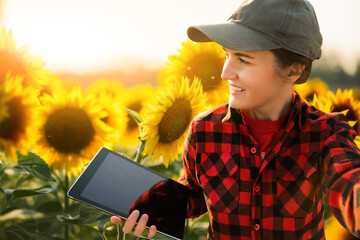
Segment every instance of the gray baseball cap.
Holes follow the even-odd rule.
[[[310,2],[306,0],[245,0],[240,6],[225,23],[209,24],[189,27],[187,31],[188,36],[192,41],[199,42],[215,42],[229,49],[253,51],[262,50],[267,50],[281,48],[291,51],[306,57],[312,60],[319,59],[321,55],[322,35],[321,35],[317,19],[314,9]]]

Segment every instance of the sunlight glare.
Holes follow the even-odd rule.
[[[43,55],[45,61],[50,62],[55,66],[59,64],[58,59],[67,59],[66,64],[69,68],[77,68],[82,69],[88,66],[92,66],[92,67],[102,59],[107,57],[112,52],[114,43],[111,42],[111,38],[107,37],[104,30],[104,26],[99,27],[86,23],[81,23],[80,21],[60,20],[62,21],[43,22],[24,32],[20,33],[23,36],[15,36],[19,40],[23,40],[31,46],[32,52],[37,55]],[[14,35],[18,34],[14,29]],[[60,65],[64,65],[63,61]]]

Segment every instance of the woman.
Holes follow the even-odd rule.
[[[191,125],[184,146],[183,158],[185,174],[178,180],[190,189],[191,193],[189,200],[188,217],[196,217],[208,211],[210,222],[207,239],[324,239],[323,221],[324,207],[323,194],[325,194],[331,210],[340,223],[355,235],[360,236],[360,152],[353,140],[357,133],[348,124],[344,115],[339,113],[326,114],[305,103],[293,89],[294,84],[304,83],[310,74],[312,61],[320,58],[322,38],[312,4],[305,0],[245,0],[226,23],[196,26],[190,27],[187,32],[190,39],[197,42],[215,41],[223,47],[227,57],[221,77],[229,82],[230,96],[228,103],[196,116]],[[135,227],[135,235],[143,233],[148,215],[143,215],[136,224],[140,212],[134,211],[129,217],[124,226],[124,231],[129,232]],[[147,233],[150,237],[156,235],[156,227],[152,226]],[[120,220],[113,217],[112,221],[117,224]]]

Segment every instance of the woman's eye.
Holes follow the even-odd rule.
[[[243,63],[248,64],[250,62],[248,62],[242,58],[239,58],[239,61]]]

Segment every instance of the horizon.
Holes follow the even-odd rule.
[[[127,69],[141,65],[149,68],[160,67],[166,63],[169,55],[178,54],[177,49],[181,48],[181,42],[187,41],[186,30],[188,26],[206,23],[224,22],[238,6],[239,1],[231,0],[224,2],[213,0],[199,0],[195,2],[188,0],[174,3],[166,0],[158,0],[150,1],[140,0],[132,2],[124,1],[105,0],[101,2],[93,0],[26,0],[0,0],[1,12],[0,25],[5,26],[6,30],[12,29],[14,37],[19,46],[26,43],[31,45],[31,55],[42,55],[46,64],[45,68],[54,72],[92,73],[116,69]],[[311,0],[318,18],[321,31],[324,39],[322,60],[328,56],[338,58],[346,72],[354,74],[360,57],[360,1],[352,0],[343,0],[339,6],[338,0]]]

